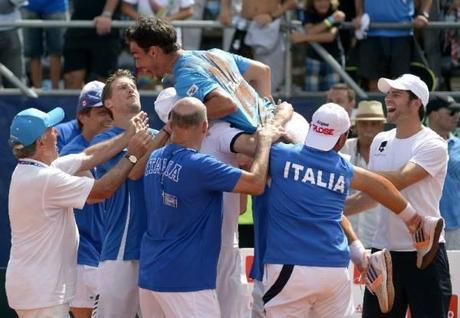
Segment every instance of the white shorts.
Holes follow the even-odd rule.
[[[253,283],[252,300],[253,298],[252,309],[252,313],[251,317],[254,318],[263,318],[267,317],[265,315],[263,299],[264,289],[262,281],[254,280]]]
[[[99,282],[98,286],[99,294],[99,299],[93,310],[93,317],[106,318],[134,318],[140,310],[139,303],[138,275],[139,265],[138,261],[117,261],[104,261],[99,264]]]
[[[341,318],[350,317],[353,313],[353,305],[350,278],[348,268],[293,266],[292,274],[289,271],[289,265],[265,264],[264,279],[264,298],[266,314],[268,318],[279,317],[295,317],[318,318],[330,317]]]
[[[193,292],[157,292],[145,289],[139,288],[139,294],[142,317],[145,318],[168,318],[172,317],[177,318],[212,318],[221,317],[217,297],[215,290],[204,290]]]
[[[76,292],[73,298],[70,303],[70,307],[79,308],[93,308],[98,292],[98,267],[89,266],[85,265],[77,265],[77,275]]]
[[[248,317],[250,313],[250,290],[242,264],[239,249],[238,247],[222,247],[220,251],[217,272],[216,291],[219,303],[222,318],[233,318]]]
[[[50,307],[40,308],[28,310],[15,310],[19,318],[70,318],[69,311],[69,304],[63,304],[59,305]]]

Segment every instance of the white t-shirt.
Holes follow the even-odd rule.
[[[429,128],[424,127],[421,131],[406,139],[396,139],[396,129],[380,133],[375,137],[371,146],[370,155],[369,169],[375,171],[395,171],[401,168],[409,161],[414,163],[423,168],[430,175],[402,190],[402,194],[411,204],[419,214],[424,215],[440,217],[439,204],[447,168],[448,155],[447,150],[447,143],[437,134]],[[373,248],[385,248],[395,251],[415,251],[413,240],[407,228],[401,219],[383,206],[379,206],[380,222],[373,240]],[[444,242],[444,235],[442,234],[439,241]]]
[[[236,154],[231,151],[230,145],[235,135],[241,133],[241,130],[230,127],[229,123],[220,121],[216,121],[211,124],[207,135],[202,144],[200,152],[211,155],[219,160],[232,166],[236,166]],[[222,235],[221,247],[238,247],[238,221],[240,209],[240,193],[230,193],[224,192],[223,197],[223,212]]]
[[[379,213],[378,215],[379,208],[375,207],[364,211],[355,215],[347,216],[352,225],[353,229],[359,238],[362,242],[364,246],[368,248],[372,246],[372,242],[379,219],[378,220]],[[346,154],[349,161],[355,166],[367,169],[368,167],[366,162],[360,154],[358,150],[358,138],[351,138],[346,141],[344,147],[340,151],[341,154]],[[351,195],[359,191],[351,189],[348,194]]]
[[[76,255],[78,243],[78,231],[75,222],[73,208],[82,208],[94,184],[94,179],[83,177],[77,177],[70,175],[76,172],[81,165],[82,155],[70,155],[59,158],[49,166],[41,162],[30,159],[20,160],[12,175],[9,194],[9,216],[11,228],[12,245],[6,275],[6,291],[10,307],[25,310],[53,306],[69,302],[75,293],[76,271]]]

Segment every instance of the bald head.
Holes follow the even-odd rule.
[[[201,101],[196,98],[192,97],[186,97],[178,100],[175,104],[170,114],[171,125],[174,129],[176,127],[186,129],[191,127],[195,127],[200,125],[207,121],[206,112],[206,107]]]

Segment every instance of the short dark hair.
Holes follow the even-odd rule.
[[[11,148],[14,156],[18,159],[29,158],[35,155],[36,149],[36,141],[35,141],[31,144],[27,146],[25,146],[18,142],[10,139],[9,142]]]
[[[422,100],[416,95],[412,92],[412,91],[408,90],[407,91],[409,95],[409,100],[416,100],[416,99],[420,100],[420,102],[421,106],[419,107],[418,114],[420,121],[424,121],[423,120],[425,116],[425,107],[423,104]]]
[[[106,79],[105,85],[102,92],[102,99],[103,105],[107,99],[111,98],[112,94],[112,85],[115,80],[119,78],[126,77],[130,79],[136,84],[136,80],[132,73],[128,70],[124,69],[119,69],[112,74],[111,74],[107,80]]]
[[[136,24],[130,27],[126,30],[125,37],[128,42],[133,41],[146,52],[151,46],[159,46],[166,54],[174,52],[178,50],[180,46],[177,42],[177,33],[173,26],[167,21],[161,18],[145,17],[140,17]]]
[[[332,90],[346,90],[347,92],[347,96],[350,102],[351,101],[356,99],[356,95],[354,90],[346,84],[344,83],[336,83],[329,89]]]
[[[190,128],[191,127],[195,127],[203,123],[206,119],[206,115],[205,111],[199,110],[196,111],[192,113],[182,114],[176,112],[173,107],[169,115],[172,127],[178,127],[184,129]]]
[[[78,112],[76,117],[79,129],[80,129],[80,132],[83,128],[83,123],[79,120],[78,115],[89,116],[90,112],[91,112],[92,108],[88,107],[83,109]]]

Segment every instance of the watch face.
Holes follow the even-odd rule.
[[[132,155],[130,155],[127,157],[130,162],[134,164],[137,163],[138,160],[136,156]]]

